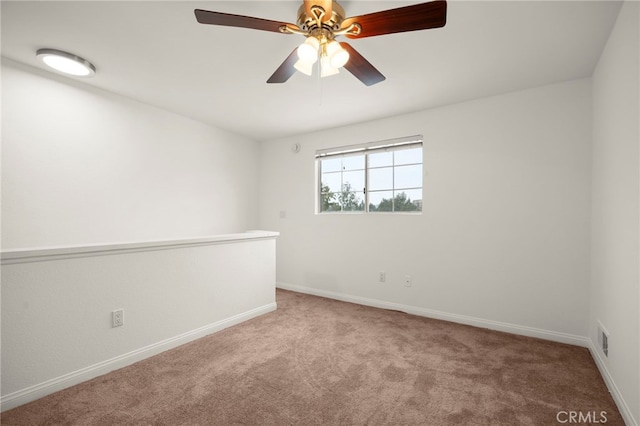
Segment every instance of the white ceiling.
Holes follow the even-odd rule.
[[[266,84],[267,79],[294,48],[303,41],[303,37],[254,30],[197,24],[193,10],[198,8],[294,23],[300,1],[69,1],[5,1],[1,2],[2,56],[39,68],[44,68],[36,59],[35,50],[45,47],[67,50],[94,63],[98,75],[82,82],[178,113],[257,140],[265,140],[380,118],[591,75],[617,16],[621,3],[613,1],[499,1],[449,1],[448,22],[444,28],[352,40],[348,42],[385,75],[388,80],[368,88],[344,69],[340,75],[322,79],[296,74],[285,84]],[[340,1],[348,17],[418,3],[409,1],[352,1]]]

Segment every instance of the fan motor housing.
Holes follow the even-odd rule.
[[[336,1],[332,1],[332,13],[329,19],[323,19],[321,25],[322,29],[328,30],[332,32],[340,29],[341,25],[345,18],[345,12],[342,6],[340,6]],[[297,26],[304,31],[311,31],[318,28],[318,23],[315,17],[309,16],[306,12],[304,4],[298,9],[298,15]]]

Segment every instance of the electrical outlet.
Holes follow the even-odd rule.
[[[404,284],[405,282],[405,287],[411,287],[412,285],[412,277],[409,275],[405,275]]]
[[[124,326],[124,311],[123,309],[120,309],[112,311],[112,327]]]
[[[384,283],[386,280],[386,273],[384,272],[379,272],[379,282]]]

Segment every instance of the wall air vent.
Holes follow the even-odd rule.
[[[598,345],[604,354],[604,355],[608,357],[608,347],[609,333],[599,320],[597,322],[597,333]]]

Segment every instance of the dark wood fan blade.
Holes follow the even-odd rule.
[[[267,81],[267,83],[283,83],[287,81],[296,71],[294,65],[298,59],[297,52],[297,48],[292,51],[292,52],[278,68],[273,74]]]
[[[367,86],[373,85],[383,81],[386,79],[378,70],[350,45],[344,42],[340,42],[340,44],[349,54],[349,59],[344,67]]]
[[[322,20],[326,21],[331,18],[332,14],[332,0],[304,0],[305,11],[307,15],[312,17],[314,16],[311,9],[313,5],[321,6],[325,10],[325,14]]]
[[[382,11],[345,19],[342,24],[342,28],[346,28],[355,23],[359,24],[362,29],[361,33],[357,35],[347,34],[347,38],[360,38],[388,34],[421,30],[442,27],[446,24],[447,1],[443,0],[438,0],[430,2]]]
[[[198,9],[195,9],[195,14],[197,21],[202,24],[206,24],[254,29],[275,32],[280,32],[280,27],[288,25],[287,23],[274,21],[258,18],[210,11]]]

